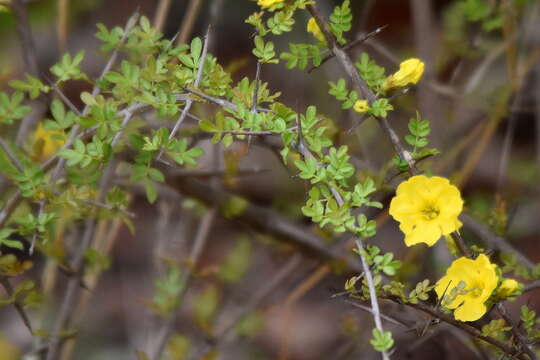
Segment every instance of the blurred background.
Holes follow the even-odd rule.
[[[300,209],[306,198],[306,184],[276,156],[276,139],[248,146],[240,142],[225,150],[204,139],[199,143],[207,149],[198,174],[177,172],[167,173],[167,187],[160,190],[157,202],[149,205],[143,190],[134,188],[130,209],[135,215],[135,234],[114,221],[100,228],[111,252],[105,259],[110,265],[91,291],[82,290],[88,304],[77,320],[79,331],[65,358],[86,360],[111,359],[135,359],[138,351],[148,351],[162,321],[152,310],[156,279],[166,273],[170,262],[186,266],[191,245],[204,223],[209,237],[174,325],[177,333],[167,347],[169,359],[192,359],[204,349],[216,349],[220,359],[379,359],[369,344],[372,326],[371,314],[331,295],[342,291],[345,280],[359,272],[358,261],[344,246],[348,239],[331,237],[302,217]],[[466,1],[462,0],[352,0],[354,19],[348,38],[352,40],[387,24],[384,30],[350,52],[355,57],[365,51],[391,74],[405,58],[418,57],[426,63],[426,73],[419,85],[396,97],[391,123],[403,137],[408,121],[417,111],[432,124],[431,144],[442,153],[422,162],[423,169],[448,177],[463,190],[467,213],[499,233],[532,262],[540,261],[540,170],[539,3],[535,0]],[[85,50],[84,72],[97,79],[107,59],[95,36],[97,23],[122,27],[135,10],[148,17],[167,38],[203,36],[209,24],[213,26],[209,50],[237,81],[255,76],[255,59],[251,53],[253,28],[243,21],[259,8],[255,2],[244,0],[174,0],[170,1],[144,0],[32,0],[26,2],[40,77],[53,78],[48,69],[64,54]],[[301,112],[309,105],[315,105],[334,129],[336,144],[348,144],[359,174],[372,174],[378,181],[377,198],[387,206],[399,178],[391,168],[392,148],[375,121],[369,119],[349,133],[355,118],[328,95],[328,83],[346,75],[333,59],[315,71],[286,70],[284,64],[263,66],[261,76],[272,92],[281,92],[280,101]],[[405,324],[385,323],[396,339],[395,359],[479,359],[482,350],[463,333],[442,323],[422,332],[429,317],[383,301],[382,312],[404,320]],[[406,248],[397,226],[384,211],[369,213],[379,223],[378,234],[369,240],[406,263],[398,277],[413,283],[426,279],[437,280],[452,260],[442,240],[433,249],[422,246]],[[229,193],[241,194],[268,217],[267,228],[210,212],[184,180],[188,175],[208,184],[216,184]],[[0,87],[6,92],[10,80],[22,78],[25,70],[16,16],[7,7],[0,11]],[[18,359],[36,348],[12,307],[0,308],[0,359]],[[351,254],[349,262],[333,260],[295,245],[271,232],[273,215],[313,234],[342,255]],[[274,39],[279,51],[286,51],[288,42],[312,42],[305,28],[309,15],[298,18],[293,32]],[[30,312],[46,329],[64,293],[61,277],[47,294],[48,316]],[[77,107],[83,106],[79,93],[91,90],[91,83],[71,82],[62,90]],[[508,306],[515,316],[522,304],[540,308],[540,292],[532,290]],[[40,279],[47,265],[36,254],[34,268],[27,276]],[[479,3],[488,4],[489,13],[474,17],[466,7]],[[211,118],[217,109],[210,105],[197,107],[194,112],[202,118]],[[463,229],[464,240],[491,249],[479,240],[478,233]],[[318,1],[319,7],[327,16],[339,1]],[[246,307],[253,307],[246,317],[238,318]],[[186,19],[194,20],[192,26],[185,26]]]

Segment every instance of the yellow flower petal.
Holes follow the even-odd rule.
[[[496,265],[491,263],[488,257],[481,253],[475,260],[463,257],[454,261],[447,270],[446,275],[439,280],[436,285],[435,290],[439,298],[446,297],[442,304],[449,309],[455,309],[454,316],[457,320],[464,321],[473,321],[477,320],[483,316],[487,310],[485,303],[489,298],[497,286],[498,280],[496,269]],[[466,284],[459,290],[460,283]]]
[[[258,2],[257,4],[262,7],[265,8],[271,7],[272,5],[280,3],[284,1],[285,0],[258,0]]]
[[[315,19],[314,17],[310,18],[307,24],[307,32],[311,33],[318,41],[322,42],[326,42],[324,35],[318,25]]]
[[[405,242],[407,246],[423,242],[430,246],[434,245],[442,235],[447,235],[461,228],[461,222],[457,219],[463,208],[463,203],[459,190],[446,179],[438,176],[429,177],[418,175],[410,178],[398,186],[395,197],[391,200],[389,214],[400,223],[400,228],[406,235]]]
[[[385,81],[382,88],[388,89],[396,87],[403,87],[409,84],[416,84],[419,80],[423,74],[424,70],[424,63],[420,60],[416,58],[412,58],[404,61],[400,64],[400,69],[395,73],[389,76]]]
[[[480,319],[485,313],[487,309],[485,305],[481,302],[466,302],[454,311],[454,316],[456,320],[467,322],[465,321],[474,321]]]

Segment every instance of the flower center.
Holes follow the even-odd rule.
[[[438,216],[440,212],[439,208],[435,207],[433,204],[429,204],[422,209],[422,213],[425,219],[428,220],[432,220],[438,217]]]

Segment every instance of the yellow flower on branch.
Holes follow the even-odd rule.
[[[513,279],[504,279],[497,290],[497,296],[502,299],[505,299],[514,295],[521,291],[520,290],[520,283]]]
[[[410,246],[420,243],[425,243],[429,246],[434,245],[443,235],[447,235],[459,229],[463,224],[457,219],[463,208],[463,202],[459,190],[449,182],[446,178],[435,176],[429,178],[423,175],[418,175],[410,178],[399,185],[390,204],[389,214],[400,223],[399,227],[405,235],[405,245]]]
[[[396,72],[388,77],[383,84],[383,89],[388,89],[398,87],[403,87],[409,84],[415,84],[419,81],[423,74],[424,70],[424,63],[420,60],[416,58],[412,58],[404,61],[400,64],[400,69]]]
[[[32,136],[31,146],[32,152],[32,158],[37,161],[41,162],[56,154],[57,151],[62,147],[65,142],[65,135],[62,131],[54,130],[48,130],[43,127],[42,123],[39,123],[37,127]]]
[[[455,260],[447,270],[446,275],[439,280],[436,285],[435,290],[439,298],[443,298],[442,306],[454,310],[454,316],[456,320],[463,321],[474,321],[479,319],[486,313],[487,309],[485,303],[489,298],[497,286],[498,280],[496,270],[497,266],[491,263],[486,255],[481,254],[475,260],[464,257]]]
[[[365,113],[370,109],[369,104],[367,100],[357,100],[354,105],[353,108],[356,112],[361,113]]]
[[[258,0],[258,2],[257,4],[263,8],[268,8],[272,6],[273,5],[284,2],[284,0]]]
[[[310,18],[307,24],[307,32],[311,33],[315,38],[321,42],[326,42],[324,35],[321,30],[316,21],[314,17]]]

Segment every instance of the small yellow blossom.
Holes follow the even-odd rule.
[[[410,178],[399,185],[396,191],[396,195],[391,201],[389,213],[394,219],[400,223],[399,227],[405,235],[405,242],[408,247],[420,243],[425,243],[429,246],[434,245],[443,235],[447,235],[459,229],[463,224],[457,219],[463,208],[463,202],[459,190],[448,182],[446,178],[435,176],[429,178],[423,175],[418,175]]]
[[[357,100],[354,105],[353,108],[356,112],[360,113],[364,113],[368,111],[370,107],[369,108],[369,104],[367,100]]]
[[[400,64],[400,69],[396,72],[388,77],[383,84],[383,89],[388,89],[396,87],[403,87],[409,84],[416,84],[419,80],[423,74],[424,70],[424,63],[420,60],[416,58],[412,58],[404,61]]]
[[[37,161],[41,162],[54,155],[63,145],[65,141],[65,136],[62,131],[54,130],[48,130],[43,127],[42,123],[39,123],[32,137],[32,158]]]
[[[442,305],[449,309],[454,310],[454,316],[456,320],[463,321],[474,321],[479,319],[486,313],[487,309],[485,303],[496,288],[498,281],[496,270],[497,266],[491,263],[486,255],[480,254],[475,260],[464,257],[455,260],[447,270],[446,275],[439,280],[436,285],[435,290],[439,298],[444,297]]]
[[[497,290],[497,296],[502,299],[504,299],[510,297],[515,294],[519,290],[520,286],[519,282],[513,279],[504,279]]]
[[[264,8],[268,8],[276,4],[281,3],[285,0],[258,0],[258,5]]]
[[[307,32],[311,33],[315,38],[321,42],[326,42],[324,35],[321,30],[316,21],[314,17],[310,18],[307,24]]]

